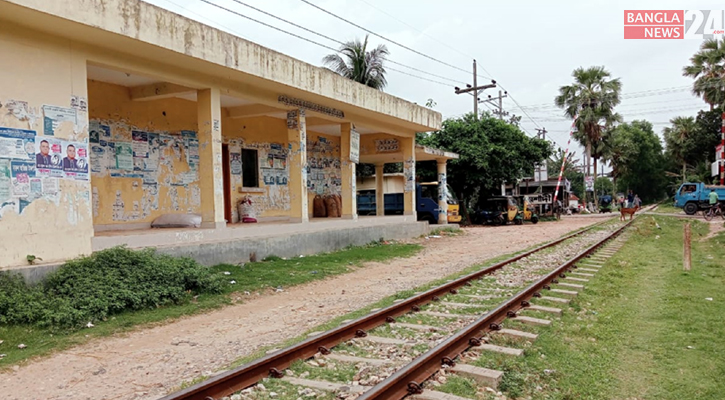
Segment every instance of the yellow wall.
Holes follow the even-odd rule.
[[[222,122],[223,139],[224,143],[228,144],[230,153],[241,153],[241,149],[254,149],[258,151],[258,161],[259,191],[248,191],[241,193],[243,175],[231,175],[233,215],[233,222],[239,221],[237,206],[238,201],[246,196],[250,196],[258,218],[267,218],[288,217],[290,213],[290,196],[288,184],[291,167],[289,160],[289,156],[286,120],[269,117],[257,117],[240,119],[225,118]],[[277,168],[268,162],[270,154],[278,156]],[[282,161],[284,168],[279,168]]]
[[[30,195],[22,187],[23,178],[12,178],[5,174],[9,158],[6,152],[0,156],[0,249],[0,268],[25,264],[27,255],[34,255],[47,263],[90,253],[93,232],[90,191],[90,181],[64,177],[52,177],[45,179],[30,179]],[[86,97],[85,59],[73,51],[73,47],[69,42],[44,36],[35,32],[25,32],[9,27],[3,23],[0,27],[0,83],[0,127],[32,130],[37,134],[32,143],[44,139],[44,105],[70,108],[72,96]],[[76,121],[62,122],[54,132],[54,139],[81,142],[87,140],[87,112],[76,109]],[[28,148],[28,157],[23,160],[17,153],[11,162],[35,161],[35,151],[31,144]],[[8,141],[4,139],[2,148],[7,148]],[[8,193],[9,185],[14,186],[12,192]],[[33,166],[29,174],[36,174]]]
[[[201,202],[198,167],[188,162],[189,144],[181,135],[181,131],[195,132],[197,128],[197,106],[195,102],[175,98],[141,102],[131,100],[128,88],[122,86],[88,80],[89,113],[94,131],[96,122],[110,127],[110,138],[100,140],[115,143],[133,143],[132,129],[149,133],[149,158],[134,157],[137,169],[130,171],[116,168],[115,159],[112,148],[92,143],[91,148],[93,167],[92,180],[94,224],[98,226],[126,224],[149,224],[160,215],[171,213],[199,213]],[[96,148],[109,154],[100,155]],[[164,144],[155,147],[160,141]]]

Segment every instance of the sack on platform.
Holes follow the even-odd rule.
[[[316,218],[322,218],[327,217],[327,211],[326,206],[324,200],[321,195],[316,195],[313,201],[313,217]]]
[[[327,213],[327,217],[330,218],[334,218],[339,216],[339,211],[337,202],[334,196],[326,196],[324,200],[325,200],[325,202]]]
[[[336,217],[341,217],[342,209],[342,200],[340,195],[338,194],[339,195],[334,195],[335,200],[337,204],[337,212]]]

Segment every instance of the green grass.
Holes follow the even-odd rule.
[[[484,353],[474,364],[478,366],[502,370],[506,373],[499,389],[511,398],[566,400],[581,399],[657,399],[670,400],[689,399],[708,400],[722,399],[725,392],[725,358],[721,355],[725,344],[725,273],[722,261],[725,257],[725,235],[721,234],[710,241],[699,241],[707,232],[707,225],[697,222],[693,223],[693,271],[682,271],[682,222],[676,218],[657,216],[639,219],[631,230],[627,243],[586,286],[585,290],[573,300],[560,320],[554,318],[552,326],[541,328],[508,323],[507,326],[538,333],[540,337],[525,349],[524,356],[518,358]],[[655,227],[655,219],[661,228]]]
[[[279,287],[284,288],[335,275],[343,274],[361,266],[364,262],[388,260],[397,257],[410,257],[422,249],[418,244],[373,244],[366,246],[348,248],[338,252],[309,256],[287,260],[272,257],[275,261],[248,263],[242,266],[224,265],[212,267],[213,271],[225,277],[225,285],[222,294],[202,294],[189,301],[180,304],[123,313],[110,317],[105,321],[94,322],[95,326],[89,329],[71,330],[46,329],[27,325],[0,325],[0,354],[7,355],[0,359],[0,370],[36,357],[45,355],[87,342],[91,339],[129,331],[141,327],[147,327],[153,324],[166,323],[179,317],[196,314],[227,305],[242,299],[244,291],[251,292],[272,291]],[[21,350],[16,347],[20,344],[26,344],[26,348]]]
[[[652,211],[652,212],[656,213],[665,214],[679,214],[683,213],[683,209],[679,208],[673,206],[673,201],[669,200],[668,200],[658,205],[656,210]]]

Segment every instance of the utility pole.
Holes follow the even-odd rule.
[[[501,121],[503,117],[509,115],[509,113],[503,110],[503,99],[508,97],[507,92],[503,92],[499,89],[498,97],[494,97],[488,96],[488,99],[480,101],[478,102],[482,104],[485,103],[492,103],[496,109],[492,112],[497,115]],[[497,104],[494,102],[497,101]]]
[[[473,63],[473,94],[474,114],[476,119],[478,119],[478,99],[477,78],[477,68],[476,61],[474,58]]]
[[[477,73],[476,60],[473,60],[473,86],[467,85],[467,89],[461,89],[457,87],[454,88],[456,94],[472,93],[474,100],[474,117],[477,121],[478,117],[478,91],[496,87],[496,81],[492,79],[491,84],[486,85],[478,86],[477,81]]]
[[[723,112],[721,116],[722,120],[721,125],[721,144],[722,152],[721,156],[722,160],[720,166],[720,185],[725,185],[725,112]]]
[[[545,140],[547,131],[545,127],[543,128],[536,128],[537,132],[537,138],[539,138]]]

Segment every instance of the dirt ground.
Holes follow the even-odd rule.
[[[0,391],[4,399],[153,399],[161,397],[183,382],[218,370],[264,346],[279,343],[326,321],[372,303],[382,298],[451,274],[491,258],[523,249],[538,243],[556,238],[570,231],[602,221],[602,217],[592,215],[564,217],[561,222],[519,226],[467,228],[464,235],[416,241],[424,243],[424,249],[414,257],[370,264],[351,273],[291,288],[280,293],[250,297],[245,302],[204,314],[181,319],[165,325],[135,331],[131,333],[97,340],[37,361],[0,376]]]

